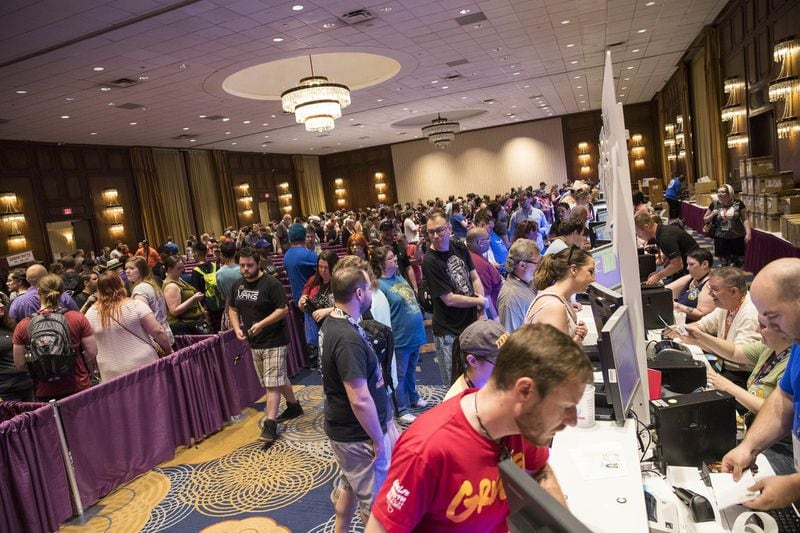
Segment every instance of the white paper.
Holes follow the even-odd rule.
[[[611,442],[595,445],[588,445],[570,450],[570,455],[578,471],[581,472],[585,480],[601,479],[624,476],[628,474],[628,467],[625,463],[621,446],[617,443]]]
[[[733,482],[733,475],[730,473],[711,473],[710,478],[715,498],[719,509],[723,509],[753,500],[759,496],[759,492],[752,492],[747,489],[756,483],[750,470],[746,470],[742,475],[738,482]]]

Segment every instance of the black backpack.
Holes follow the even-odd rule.
[[[31,318],[27,330],[29,340],[28,351],[26,355],[26,362],[31,375],[36,380],[40,382],[55,382],[65,377],[73,375],[76,366],[75,353],[71,343],[71,339],[64,313],[68,310],[60,308],[50,313],[44,314],[34,314]]]
[[[433,307],[432,298],[428,281],[424,278],[417,282],[418,290],[417,299],[419,306],[423,312],[429,313],[433,313]]]
[[[69,272],[62,275],[64,286],[64,292],[71,296],[75,295],[82,290],[81,283],[81,279],[78,274],[73,272]]]
[[[362,319],[360,325],[364,330],[375,353],[381,366],[385,382],[388,390],[394,390],[391,373],[391,364],[394,353],[394,341],[392,328],[376,320],[370,319]]]

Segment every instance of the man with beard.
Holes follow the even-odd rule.
[[[582,350],[569,336],[549,325],[537,324],[524,326],[509,336],[500,349],[492,376],[482,389],[470,388],[422,415],[403,433],[393,452],[393,461],[385,482],[378,495],[366,531],[480,531],[484,532],[507,531],[508,502],[499,486],[498,462],[508,455],[555,498],[565,505],[563,494],[552,470],[547,463],[549,440],[566,425],[576,425],[576,406],[592,376],[591,364]]]
[[[278,422],[302,416],[303,411],[293,392],[292,386],[288,378],[286,362],[288,347],[285,318],[288,311],[284,289],[278,279],[259,270],[259,253],[255,250],[244,246],[239,252],[239,265],[242,279],[234,284],[231,293],[231,299],[228,303],[228,312],[231,324],[239,340],[248,342],[251,348],[253,361],[259,380],[267,388],[265,415],[261,433],[266,448],[272,445],[278,437]],[[287,408],[278,416],[277,411],[281,394],[286,400]]]
[[[792,340],[791,352],[787,366],[779,386],[766,400],[741,444],[725,455],[722,461],[723,471],[732,472],[734,481],[738,481],[743,471],[753,465],[758,454],[788,434],[792,435],[794,451],[795,470],[800,471],[800,388],[800,258],[784,258],[772,262],[762,269],[753,281],[751,288],[752,300],[759,313],[760,320],[765,326]],[[800,472],[789,475],[766,477],[747,489],[761,492],[759,497],[743,505],[750,508],[764,510],[782,508],[800,500]]]
[[[358,503],[362,521],[366,523],[374,497],[384,480],[388,469],[395,432],[387,432],[387,425],[393,424],[381,365],[364,331],[358,323],[361,314],[370,309],[372,298],[371,282],[366,271],[356,265],[334,269],[331,279],[335,307],[323,324],[319,335],[324,397],[324,427],[340,471],[331,496],[335,511],[335,532],[342,533],[350,530],[350,524]]]

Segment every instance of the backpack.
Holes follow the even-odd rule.
[[[418,282],[418,292],[417,299],[420,309],[424,312],[429,313],[433,313],[433,305],[428,280],[424,278]]]
[[[388,389],[394,391],[394,385],[392,380],[391,365],[394,354],[394,341],[392,328],[376,320],[362,318],[360,325],[364,330],[376,355],[381,366],[384,380]]]
[[[62,275],[63,282],[64,286],[64,292],[71,296],[73,296],[82,290],[81,284],[81,280],[79,275],[73,272],[69,272]]]
[[[216,263],[205,263],[210,264],[212,268],[211,272],[207,273],[202,270],[199,266],[194,268],[194,271],[200,274],[204,280],[205,288],[206,305],[212,310],[216,310],[222,308],[222,298],[217,285],[217,279],[216,277],[217,267]]]
[[[29,341],[28,352],[25,357],[28,368],[34,379],[40,382],[54,382],[66,377],[73,375],[76,366],[75,353],[71,343],[71,339],[64,313],[68,311],[62,307],[48,314],[33,314],[27,329]]]

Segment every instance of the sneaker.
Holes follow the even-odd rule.
[[[417,408],[424,408],[428,406],[428,402],[424,399],[423,398],[419,398],[417,402],[412,405],[412,407]]]
[[[276,421],[267,419],[264,422],[261,433],[261,437],[263,441],[263,449],[268,449],[278,438],[278,425]]]
[[[399,421],[404,423],[409,424],[415,421],[417,417],[411,413],[407,413],[403,415],[398,417]]]
[[[276,419],[276,422],[282,422],[299,417],[304,413],[302,408],[299,402],[294,403],[287,403],[286,409],[282,412],[279,415]]]

